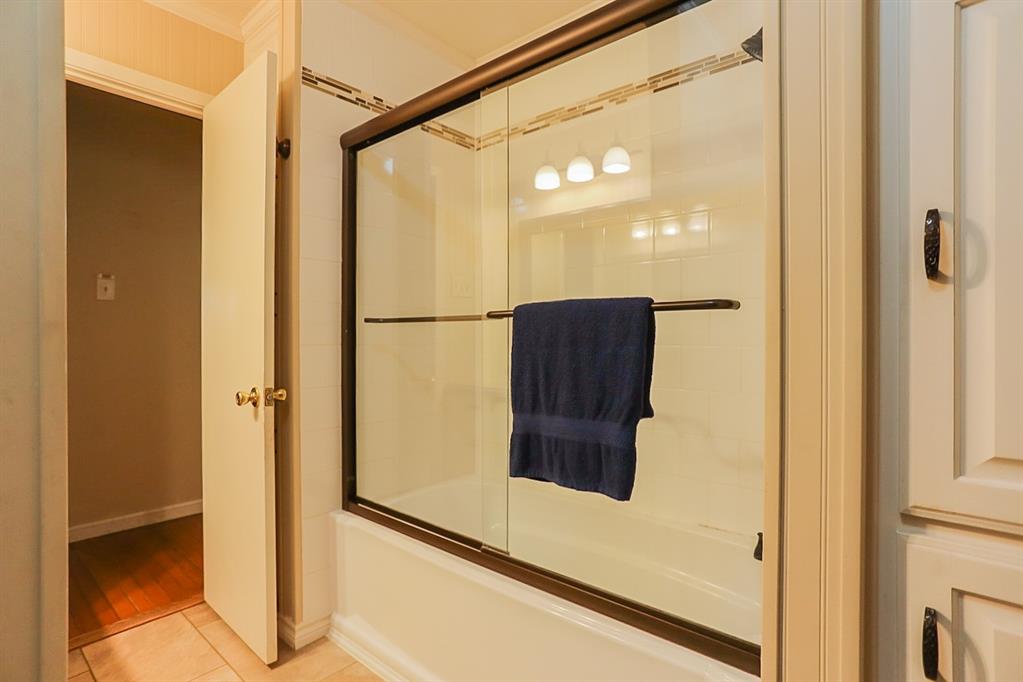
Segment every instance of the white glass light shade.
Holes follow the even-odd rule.
[[[585,182],[592,180],[594,176],[594,169],[592,164],[587,157],[581,155],[575,157],[569,162],[566,173],[566,177],[569,181],[578,183]]]
[[[537,170],[534,179],[534,187],[539,190],[552,190],[560,187],[560,176],[556,168],[550,165],[544,165]]]
[[[631,160],[627,150],[620,146],[612,146],[605,154],[602,161],[602,168],[605,173],[614,174],[619,174],[627,172],[631,169]]]

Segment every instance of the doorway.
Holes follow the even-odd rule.
[[[69,562],[69,650],[192,605],[203,600],[201,379],[200,362],[202,163],[202,121],[78,84],[67,83],[68,278]]]

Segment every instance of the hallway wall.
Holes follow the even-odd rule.
[[[65,0],[66,47],[210,95],[216,94],[242,70],[244,47],[243,42],[183,18],[153,4],[138,0],[120,0],[116,2],[101,0]]]
[[[201,166],[201,121],[71,83],[68,87],[69,465],[69,524],[75,536],[75,526],[201,500],[200,328]],[[112,301],[96,300],[97,273],[116,275],[116,298]]]

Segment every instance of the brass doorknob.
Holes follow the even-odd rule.
[[[267,387],[265,390],[265,406],[272,406],[276,400],[282,402],[287,400],[287,390],[283,388],[275,388]]]
[[[259,398],[259,391],[254,387],[247,393],[240,391],[236,393],[235,398],[237,406],[243,406],[250,403],[254,406],[258,406]]]

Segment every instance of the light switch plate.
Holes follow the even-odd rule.
[[[110,301],[115,300],[115,283],[116,279],[114,275],[98,273],[96,283],[96,299],[102,301]]]

